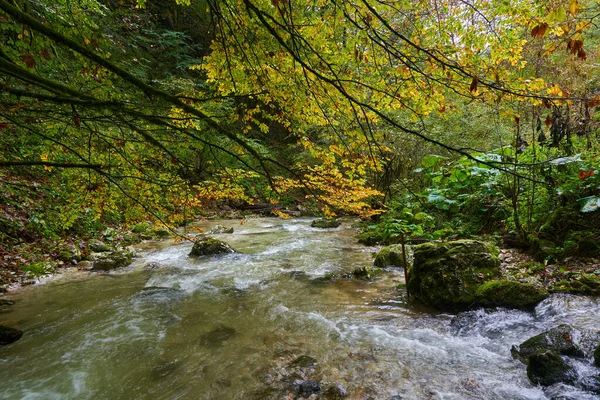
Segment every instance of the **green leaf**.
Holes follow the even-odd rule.
[[[446,157],[444,157],[436,155],[428,155],[424,157],[422,161],[422,165],[427,168],[431,167],[437,164],[441,161],[446,159]]]

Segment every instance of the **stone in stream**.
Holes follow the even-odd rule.
[[[232,227],[228,227],[221,225],[216,225],[216,226],[212,228],[209,232],[211,234],[231,234],[234,232],[234,228]]]
[[[198,343],[203,346],[210,347],[218,347],[222,345],[226,341],[234,335],[236,334],[236,330],[233,328],[225,326],[220,326],[207,333],[200,336]]]
[[[105,243],[99,240],[93,239],[88,242],[88,246],[92,252],[106,252],[110,251],[110,250],[109,246]]]
[[[494,280],[482,284],[477,290],[475,294],[477,302],[484,307],[528,308],[532,308],[541,301],[548,297],[548,293],[544,290],[537,287],[529,283],[522,283],[517,281],[501,280]]]
[[[197,240],[194,244],[189,255],[192,256],[200,256],[221,254],[234,253],[235,251],[226,243],[220,240],[210,237],[204,237]]]
[[[0,325],[0,345],[7,345],[12,343],[18,340],[23,336],[24,332],[18,329],[13,328]]]
[[[322,219],[317,219],[312,221],[310,225],[312,227],[320,228],[322,229],[335,228],[339,227],[341,223],[337,220],[336,219],[332,219],[320,218]]]
[[[109,252],[93,253],[91,257],[93,262],[93,270],[110,270],[126,266],[132,263],[132,253],[128,250],[122,249]]]
[[[155,381],[160,380],[170,375],[181,367],[183,363],[178,360],[170,361],[162,363],[153,367],[151,371],[151,378]]]
[[[530,356],[538,352],[549,350],[557,354],[581,358],[585,356],[583,349],[575,342],[576,338],[580,337],[581,333],[575,330],[572,326],[566,324],[562,324],[556,327],[532,337],[521,344],[518,348],[514,346],[511,350],[514,358],[520,359],[523,363],[528,364]]]
[[[565,383],[570,384],[574,383],[577,377],[576,371],[563,360],[562,357],[551,350],[541,350],[536,352],[529,357],[529,362],[527,368],[527,373],[528,377],[532,383],[548,386],[558,383]]]
[[[594,362],[597,367],[600,367],[600,344],[598,344],[595,349],[594,352]]]
[[[407,287],[411,295],[418,299],[425,304],[446,311],[459,311],[467,309],[475,305],[477,288],[487,281],[499,278],[501,274],[499,256],[499,251],[493,244],[474,240],[461,240],[449,242],[432,242],[413,246],[414,256],[413,266],[409,267]]]
[[[399,244],[396,244],[384,247],[377,253],[374,262],[374,266],[381,268],[391,266],[400,268],[404,267],[402,252],[402,246]],[[406,251],[407,263],[410,264],[410,260],[412,257],[412,252],[410,248],[412,246],[405,246]]]

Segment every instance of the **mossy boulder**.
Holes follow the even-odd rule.
[[[22,337],[24,332],[18,329],[13,328],[0,325],[0,345],[7,345],[12,343],[18,340]]]
[[[473,240],[461,240],[449,242],[432,242],[413,246],[414,256],[413,266],[409,268],[407,287],[411,294],[427,305],[446,311],[459,311],[467,309],[475,304],[477,288],[487,281],[499,278],[501,274],[499,256],[499,250],[492,244],[485,242]]]
[[[573,340],[582,334],[576,330],[571,326],[566,324],[562,324],[556,327],[532,337],[521,344],[518,348],[513,347],[512,351],[513,357],[518,358],[525,364],[529,364],[529,357],[535,353],[541,351],[550,350],[557,354],[575,357],[584,357],[585,353],[581,347]]]
[[[527,368],[527,373],[528,377],[532,383],[545,386],[549,386],[559,382],[566,383],[573,383],[577,377],[575,370],[565,362],[561,356],[550,350],[541,350],[529,356],[529,362]]]
[[[62,261],[65,262],[80,261],[81,259],[81,252],[78,247],[72,244],[69,244],[60,249],[60,250],[59,254],[57,258]]]
[[[232,227],[228,227],[221,225],[216,225],[216,226],[212,228],[209,232],[211,234],[231,234],[234,232],[234,228]]]
[[[486,282],[479,286],[475,294],[477,302],[484,307],[528,308],[533,307],[548,296],[548,292],[529,283],[522,283],[517,281],[501,280],[495,280]]]
[[[582,275],[569,280],[563,279],[557,281],[548,288],[551,293],[567,293],[581,295],[600,295],[600,279],[594,275]]]
[[[235,252],[230,245],[220,240],[210,237],[205,237],[200,239],[195,242],[189,255],[192,256],[200,256],[222,254],[231,253]]]
[[[312,227],[325,229],[330,228],[335,228],[339,227],[341,223],[338,220],[334,219],[320,218],[322,219],[317,219],[312,221],[310,225]]]
[[[351,274],[346,275],[347,277],[352,278],[368,280],[372,280],[383,272],[381,269],[368,266],[360,267],[353,270]]]
[[[404,267],[403,259],[402,254],[402,246],[398,244],[394,245],[387,246],[381,249],[377,254],[374,261],[374,266],[382,268],[389,266],[400,267]],[[410,253],[410,248],[406,245],[407,260],[411,252]]]
[[[92,270],[110,270],[126,266],[131,264],[133,255],[131,251],[123,249],[109,252],[95,253],[92,256],[93,265]]]
[[[88,246],[91,251],[96,252],[106,252],[110,251],[110,247],[104,242],[99,240],[94,239],[94,240],[89,241]]]
[[[157,238],[166,238],[172,236],[172,232],[168,229],[163,228],[159,228],[151,231],[151,233],[152,237]]]

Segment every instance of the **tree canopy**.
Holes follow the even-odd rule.
[[[596,143],[594,113],[600,99],[596,82],[596,3],[580,1],[397,0],[210,0],[162,2],[69,1],[35,2],[0,0],[0,78],[2,86],[0,114],[2,180],[8,181],[24,168],[69,199],[69,212],[59,212],[62,226],[67,228],[79,219],[108,215],[134,222],[150,214],[166,222],[182,222],[186,210],[217,200],[308,202],[328,216],[345,211],[365,216],[379,213],[384,199],[429,154],[461,156],[524,181],[543,183],[534,166],[572,153],[572,135],[584,138],[589,149]],[[527,143],[537,147],[543,143],[560,150],[542,157],[540,151],[528,160],[519,160],[518,152]],[[477,155],[500,148],[499,159]],[[513,194],[518,195],[520,183],[513,181]]]

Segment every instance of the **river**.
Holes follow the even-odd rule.
[[[1,312],[0,323],[26,331],[21,341],[0,348],[0,399],[249,399],[278,398],[268,384],[287,361],[306,354],[317,362],[321,387],[333,386],[350,399],[596,399],[599,397],[562,384],[544,389],[530,385],[523,365],[510,356],[510,347],[562,322],[584,328],[600,330],[600,302],[596,299],[563,295],[551,296],[531,312],[502,310],[469,312],[463,323],[453,323],[453,315],[436,313],[408,302],[402,289],[395,288],[404,278],[398,271],[390,271],[372,282],[349,279],[326,281],[319,278],[331,272],[341,272],[372,264],[373,249],[356,244],[356,232],[347,222],[337,229],[323,230],[309,227],[310,219],[257,218],[240,225],[237,221],[207,221],[199,224],[207,229],[219,223],[235,227],[234,234],[218,235],[240,252],[216,257],[188,258],[191,243],[160,242],[151,246],[129,267],[110,273],[70,273],[40,285],[25,287],[9,297],[17,303]]]

